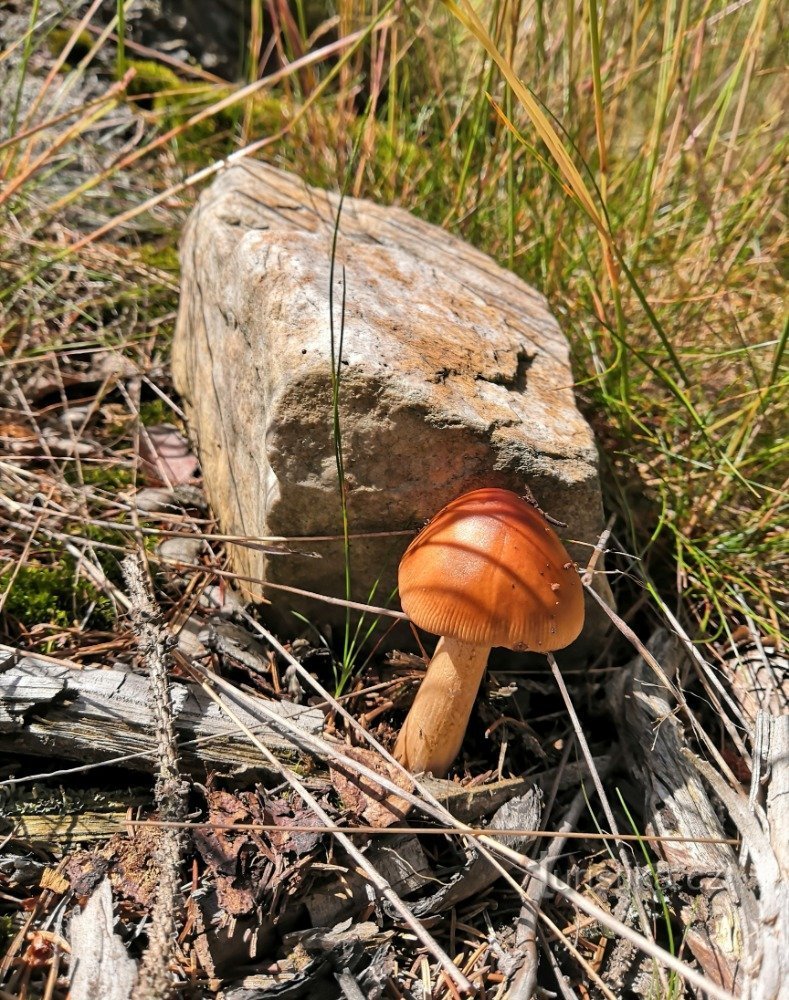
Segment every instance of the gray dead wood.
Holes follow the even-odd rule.
[[[527,876],[523,884],[528,898],[522,905],[517,924],[515,946],[502,964],[510,986],[508,995],[514,1000],[530,1000],[536,989],[538,969],[538,914],[547,889],[547,883]],[[582,786],[574,797],[558,829],[559,833],[565,834],[573,831],[588,801],[587,789]],[[540,856],[540,863],[544,870],[551,871],[565,849],[566,837],[554,838]],[[611,758],[607,758],[597,769],[602,780],[611,768]]]
[[[120,937],[114,933],[113,903],[109,880],[105,878],[89,899],[83,911],[73,917],[69,926],[69,938],[71,953],[71,973],[70,1000],[131,1000],[137,979],[137,965],[128,955]]]
[[[413,908],[416,915],[423,919],[433,914],[445,911],[484,891],[500,877],[500,872],[484,854],[472,849],[469,854],[466,865],[458,872],[449,878],[442,877],[440,887],[430,896],[417,902]],[[541,796],[538,790],[532,787],[527,793],[509,801],[499,808],[491,819],[488,829],[497,830],[535,830],[539,828],[541,816]],[[516,834],[499,838],[502,843],[520,852],[524,852],[534,839],[527,834],[521,835]]]
[[[338,863],[323,879],[317,878],[315,887],[303,901],[314,927],[327,927],[358,913],[370,902],[369,881],[353,866]],[[399,896],[407,897],[434,883],[435,877],[417,837],[407,835],[385,836],[373,843],[365,853],[368,859]]]
[[[0,661],[0,752],[48,757],[54,768],[66,761],[88,763],[104,761],[125,755],[142,754],[134,759],[123,761],[123,767],[152,772],[156,764],[149,678],[138,674],[113,669],[81,669],[75,665],[32,656],[17,657],[13,650],[5,649],[5,662]],[[171,685],[174,725],[182,747],[182,760],[185,771],[202,779],[210,769],[232,774],[239,780],[270,772],[259,751],[198,685],[173,681]],[[261,740],[275,755],[291,763],[305,757],[294,745],[294,738],[277,732],[271,724],[265,724],[240,710],[244,722],[258,733]],[[322,711],[280,702],[269,702],[269,709],[291,719],[311,735],[321,733],[323,723]]]
[[[637,657],[625,672],[612,698],[619,720],[623,743],[632,753],[636,778],[644,785],[647,833],[661,836],[724,837],[724,831],[706,789],[711,788],[737,826],[752,860],[742,867],[731,845],[703,843],[659,843],[656,848],[667,863],[682,904],[681,915],[686,927],[685,942],[709,978],[747,1000],[778,1000],[789,978],[789,870],[787,866],[786,831],[789,827],[789,766],[786,762],[789,743],[789,717],[765,717],[766,736],[762,741],[764,773],[769,779],[763,806],[757,803],[754,815],[744,792],[733,790],[713,768],[690,751],[665,689],[641,657]],[[669,678],[675,675],[685,653],[678,642],[665,633],[657,633],[649,647]]]
[[[625,669],[618,687],[616,705],[623,745],[632,752],[636,779],[643,785],[645,797],[646,832],[654,836],[726,837],[699,775],[682,755],[686,745],[682,727],[673,713],[668,694],[640,656]],[[705,843],[660,843],[656,848],[668,864],[678,883],[691,880],[696,890],[681,913],[687,927],[686,943],[705,972],[717,982],[732,991],[742,986],[744,929],[734,884],[740,880],[736,855],[731,846]],[[665,633],[657,633],[650,642],[650,650],[669,677],[675,676],[684,654],[679,644]]]
[[[787,836],[789,811],[789,715],[771,716],[759,711],[756,721],[756,732],[752,740],[754,747],[754,767],[764,776],[755,796],[749,800],[744,794],[733,791],[707,762],[697,758],[687,749],[683,754],[718,797],[736,825],[742,839],[747,860],[743,867],[750,877],[746,884],[744,874],[737,890],[745,929],[742,995],[743,1000],[784,1000],[789,979],[789,867],[787,863]]]

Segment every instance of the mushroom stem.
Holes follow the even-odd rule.
[[[446,775],[461,746],[473,704],[487,663],[490,646],[472,644],[453,638],[441,637],[399,736],[394,751],[394,757],[413,773],[430,772],[439,777]]]

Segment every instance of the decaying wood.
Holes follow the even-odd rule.
[[[554,768],[523,777],[507,778],[481,785],[464,786],[448,780],[426,777],[420,779],[421,786],[427,791],[458,820],[468,823],[494,812],[513,798],[528,794],[535,786],[546,793],[556,784],[556,791],[577,786],[590,773],[585,761],[567,762],[561,770]],[[593,758],[595,765],[602,774],[608,767],[612,756],[606,755]]]
[[[2,827],[3,834],[8,833],[16,840],[31,844],[37,844],[50,849],[67,847],[72,845],[105,840],[128,829],[128,809],[106,811],[87,810],[76,812],[34,813],[22,813],[8,816]]]
[[[535,993],[538,970],[538,913],[547,889],[546,883],[529,877],[523,882],[526,895],[517,921],[515,946],[503,964],[510,984],[509,994],[513,1000],[529,1000]],[[588,795],[586,789],[582,786],[574,797],[558,829],[559,833],[565,834],[573,831],[583,811],[588,805]],[[565,849],[566,837],[556,837],[541,854],[540,862],[545,871],[551,871]],[[598,773],[603,779],[612,764],[608,758],[603,766],[598,766]]]
[[[719,798],[736,824],[743,841],[755,885],[741,883],[737,888],[745,926],[743,1000],[784,1000],[789,973],[789,869],[787,865],[787,821],[789,810],[789,767],[786,760],[789,747],[789,716],[769,716],[761,712],[757,717],[757,737],[755,741],[765,786],[749,799],[731,789],[708,763],[697,758],[687,750],[683,754]]]
[[[400,896],[409,896],[435,883],[435,875],[417,837],[409,835],[386,836],[371,845],[366,853],[368,860]],[[355,915],[370,902],[369,881],[353,867],[337,864],[333,870],[327,871],[325,878],[316,878],[316,886],[303,900],[314,927],[332,926],[339,921]]]
[[[105,878],[89,899],[83,911],[76,914],[71,920],[69,928],[71,955],[71,973],[70,1000],[94,1000],[100,996],[104,1000],[131,1000],[137,978],[137,964],[130,958],[120,937],[114,933],[114,924],[112,894],[109,880]]]
[[[99,762],[137,753],[141,756],[123,761],[123,767],[152,772],[156,763],[149,679],[137,673],[109,669],[80,669],[77,665],[33,656],[19,657],[5,646],[0,651],[0,751],[46,757],[51,761]],[[239,780],[271,771],[258,750],[197,684],[174,682],[170,684],[175,729],[181,743],[184,770],[201,779],[211,770],[233,774]],[[294,746],[294,740],[242,711],[241,716],[278,758],[292,763],[305,759]],[[324,715],[319,710],[277,701],[266,704],[275,713],[288,717],[309,733],[321,733]]]
[[[687,747],[682,728],[672,710],[668,695],[640,656],[631,663],[613,697],[624,743],[631,748],[636,772],[645,789],[647,833],[661,836],[724,837],[724,832],[707,791],[707,785],[716,794],[737,826],[749,853],[758,893],[732,847],[726,844],[661,842],[658,847],[670,870],[686,928],[685,942],[709,978],[748,1000],[778,1000],[789,977],[789,872],[787,868],[786,831],[789,827],[789,767],[786,763],[789,729],[789,717],[766,717],[767,738],[762,740],[765,780],[769,780],[764,805],[751,803],[741,790],[733,790],[709,764],[696,758]],[[669,677],[674,676],[685,653],[679,644],[665,633],[657,633],[649,648]]]

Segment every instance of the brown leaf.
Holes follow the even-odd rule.
[[[159,831],[154,827],[139,829],[132,839],[125,834],[114,834],[101,849],[78,851],[72,855],[67,865],[67,874],[76,896],[90,896],[106,873],[110,878],[113,890],[119,897],[146,908],[152,905],[158,882],[158,869],[154,859],[159,839]]]
[[[344,804],[349,810],[372,826],[383,828],[401,823],[411,807],[405,800],[375,784],[372,780],[336,763],[330,769],[331,779]],[[381,774],[402,789],[410,792],[413,788],[413,782],[373,751],[362,748],[346,748],[344,752],[350,758]]]
[[[191,450],[188,441],[177,428],[169,423],[145,428],[140,437],[141,469],[148,483],[174,486],[191,482],[196,478],[198,471],[198,462]]]
[[[54,868],[46,867],[42,875],[39,884],[41,888],[49,890],[61,896],[71,885],[68,880]]]
[[[284,850],[293,851],[299,858],[310,852],[320,843],[322,823],[312,810],[301,805],[294,806],[282,799],[273,799],[266,803],[265,811],[267,815],[267,821],[286,827],[293,825],[304,826],[313,826],[317,829],[315,834],[304,831],[283,830],[283,833],[271,833],[272,843]]]
[[[195,833],[195,844],[209,871],[213,873],[218,897],[223,910],[234,916],[248,915],[253,909],[256,901],[256,889],[262,888],[259,881],[256,888],[248,877],[251,859],[258,849],[254,832],[243,829],[236,831],[218,828],[200,828]],[[208,822],[220,827],[236,824],[248,824],[254,819],[241,797],[222,790],[211,790],[208,795],[209,805]]]

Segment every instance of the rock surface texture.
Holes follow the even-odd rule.
[[[584,565],[602,527],[602,510],[595,441],[575,404],[567,344],[543,297],[477,249],[402,210],[346,197],[340,215],[333,288],[335,361],[341,341],[339,408],[347,501],[351,532],[390,532],[417,527],[462,491],[488,485],[530,490],[544,509],[569,526],[560,531],[574,557]],[[336,535],[342,528],[333,436],[330,284],[332,245],[339,198],[267,165],[246,161],[228,168],[202,196],[187,225],[182,245],[182,292],[173,353],[174,374],[199,451],[208,496],[223,532],[254,537]],[[290,544],[296,554],[273,556],[255,548],[235,547],[235,568],[240,574],[341,597],[344,577],[341,544],[330,540]],[[395,587],[397,562],[409,539],[395,536],[352,540],[353,598],[367,602],[378,579],[372,603],[383,604]],[[313,603],[300,605],[314,621],[344,620],[344,610]],[[257,597],[262,591],[251,582],[247,591]],[[585,630],[586,644],[599,627]]]

